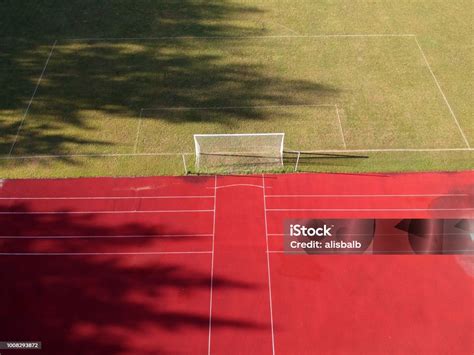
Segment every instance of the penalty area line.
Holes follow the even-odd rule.
[[[443,99],[447,106],[450,113],[453,118],[456,125],[464,141],[464,142],[468,148],[471,148],[468,140],[451,106],[448,101],[446,96],[443,91],[440,84],[433,71],[421,46],[416,36],[414,38],[417,45],[421,54],[430,73],[433,78],[436,85]]]
[[[16,133],[15,136],[14,140],[10,148],[8,155],[10,157],[18,140],[21,131],[33,101],[36,94],[43,78],[52,55],[57,43],[57,39],[53,44],[50,51],[42,71],[37,81],[35,88],[31,97],[28,104],[21,121]]]

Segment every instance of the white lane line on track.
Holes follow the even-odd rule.
[[[265,235],[267,258],[267,265],[268,285],[269,295],[270,317],[271,328],[272,340],[272,354],[275,355],[275,343],[273,313],[272,298],[271,275],[270,260],[268,252],[269,251],[268,234],[267,210],[266,205],[266,197],[265,180],[265,176],[266,175],[262,174],[262,179],[264,212]]]
[[[232,187],[251,187],[262,188],[264,187],[260,185],[250,184],[231,184],[229,185],[225,185],[217,187],[216,188],[216,189],[220,189]]]
[[[125,211],[120,211],[46,211],[42,212],[36,211],[23,212],[19,211],[1,211],[0,215],[30,215],[53,214],[141,214],[164,213],[209,213],[214,211],[212,210],[159,210],[139,211],[135,211],[131,210]]]
[[[217,195],[217,175],[214,176],[214,213],[213,222],[212,245],[211,265],[210,286],[210,294],[209,317],[209,322],[208,345],[208,355],[212,354],[211,353],[211,343],[212,321],[212,315],[213,293],[213,280],[214,270],[215,240],[216,215]]]
[[[389,197],[452,197],[471,196],[468,194],[344,194],[316,194],[314,195],[268,195],[265,197],[270,198],[322,198],[366,198]]]
[[[359,212],[368,211],[474,211],[474,208],[380,208],[356,209],[358,208],[353,209],[341,208],[330,209],[326,208],[322,208],[320,209],[267,209],[268,212],[294,212],[315,211],[326,212],[337,211],[342,212],[346,211],[350,212],[354,212],[361,211]]]
[[[180,252],[77,252],[65,253],[57,252],[59,253],[49,252],[45,252],[43,253],[39,252],[35,252],[27,253],[23,252],[15,253],[17,252],[7,253],[0,253],[1,256],[39,256],[43,255],[52,256],[79,256],[83,255],[85,256],[92,255],[90,256],[97,255],[168,255],[191,254],[211,254],[211,251],[184,251]]]
[[[106,238],[114,239],[115,238],[175,238],[198,237],[212,237],[212,234],[164,234],[160,235],[99,235],[75,235],[69,236],[61,235],[53,236],[55,235],[44,236],[46,235],[35,236],[31,235],[27,236],[16,236],[14,235],[0,236],[0,239],[88,239],[88,238],[92,239],[97,238],[97,239]]]
[[[142,199],[202,199],[215,198],[211,195],[195,196],[188,196],[94,196],[86,197],[88,196],[72,197],[0,197],[0,200],[124,200],[131,199],[129,200]]]

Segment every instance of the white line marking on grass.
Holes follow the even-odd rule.
[[[302,34],[298,32],[289,27],[277,22],[271,21],[266,20],[266,22],[269,22],[281,27],[287,30],[288,31],[289,31],[296,35],[300,35]]]
[[[297,152],[314,154],[323,153],[346,153],[355,152],[353,153],[362,152],[360,153],[367,152],[439,152],[462,151],[473,151],[473,148],[388,148],[386,149],[334,149],[303,151],[296,150],[286,149],[287,152],[292,152],[297,153]]]
[[[216,215],[217,195],[217,174],[214,177],[214,211],[213,222],[212,245],[211,266],[210,295],[209,318],[209,322],[208,345],[208,355],[210,355],[211,351],[211,343],[212,321],[212,314],[213,292],[213,280],[214,270],[215,240]]]
[[[151,199],[202,199],[213,198],[213,196],[202,195],[204,196],[107,196],[101,197],[93,196],[89,197],[85,196],[77,197],[56,197],[52,196],[48,197],[0,197],[0,200],[120,200]]]
[[[92,239],[96,238],[97,239],[108,238],[112,239],[119,238],[170,238],[201,237],[211,237],[212,234],[159,234],[155,235],[95,235],[71,235],[73,236],[56,235],[44,236],[46,235],[34,236],[0,236],[0,239]]]
[[[182,155],[193,155],[196,153],[185,152],[183,153],[139,153],[133,154],[125,153],[107,154],[109,153],[73,154],[43,155],[6,156],[8,155],[0,156],[0,160],[17,160],[40,159],[51,159],[84,158],[97,158],[120,157],[139,157],[170,156],[174,156],[178,157]],[[319,153],[351,153],[376,152],[444,152],[467,151],[474,151],[474,148],[392,148],[386,149],[340,149],[318,150],[307,151],[299,150],[285,149],[286,152],[318,154]]]
[[[363,38],[365,37],[369,38],[374,37],[412,37],[416,34],[317,34],[313,35],[266,35],[260,36],[256,35],[240,36],[170,36],[148,37],[106,37],[102,38],[98,37],[84,38],[67,38],[62,41],[124,41],[131,40],[135,41],[160,40],[174,39],[176,40],[183,39],[181,40],[192,39],[214,39],[218,40],[247,39],[267,39],[290,38],[344,38],[359,37]]]
[[[149,157],[158,156],[176,156],[178,157],[183,154],[186,155],[194,155],[194,153],[184,152],[179,153],[99,153],[69,154],[65,154],[37,155],[10,156],[0,156],[0,160],[12,160],[35,159],[42,159],[81,158],[90,158],[113,157],[142,157],[151,156]]]
[[[432,69],[422,48],[416,36],[414,38],[417,45],[425,62],[427,67],[433,78],[451,114],[467,147],[470,148],[470,145],[465,134],[462,129],[455,114],[454,113],[448,101],[446,96],[443,91]]]
[[[185,156],[186,155],[182,154],[182,159],[184,167],[184,172],[186,176],[188,172],[186,162]]]
[[[272,297],[271,276],[270,259],[268,253],[269,249],[268,238],[268,227],[267,218],[266,197],[265,180],[265,176],[266,175],[262,174],[262,186],[264,210],[265,237],[266,242],[267,262],[268,287],[269,293],[270,318],[271,325],[272,343],[272,354],[274,355],[275,353],[274,328],[273,315]]]
[[[285,104],[283,105],[263,105],[241,106],[217,106],[199,107],[193,106],[195,107],[166,107],[146,108],[142,108],[142,111],[161,111],[159,110],[168,111],[174,111],[197,110],[224,110],[251,109],[274,108],[281,108],[304,107],[334,107],[334,104]]]
[[[353,212],[374,211],[474,211],[474,208],[379,208],[369,208],[365,209],[353,208],[355,209],[347,208],[337,208],[333,209],[323,208],[318,209],[317,208],[313,209],[267,209],[268,212],[303,212],[307,211],[309,212],[313,211],[326,212],[336,211],[341,212],[347,211],[348,212]]]
[[[298,152],[297,157],[296,163],[295,165],[294,172],[297,172],[300,158],[301,152]]]
[[[182,252],[73,252],[69,253],[65,252],[64,253],[58,252],[59,253],[49,252],[43,252],[45,253],[37,252],[30,252],[32,253],[23,252],[15,253],[17,252],[5,253],[0,253],[0,255],[5,256],[39,256],[43,255],[48,256],[82,256],[105,255],[169,255],[192,254],[211,254],[211,251],[184,251]]]
[[[287,198],[291,197],[300,198],[321,198],[325,197],[334,198],[359,198],[363,197],[366,198],[389,197],[452,197],[469,196],[469,194],[372,194],[348,194],[344,195],[332,194],[334,195],[328,194],[300,195],[296,194],[297,195],[293,195],[267,195],[266,198]]]
[[[58,41],[54,41],[42,71],[37,81],[37,83],[23,116],[19,126],[16,133],[15,137],[10,149],[8,156],[11,156],[13,150],[16,144],[26,118],[35,96],[37,92],[45,72],[53,52],[56,46],[57,42]]]
[[[137,153],[137,151],[139,140],[140,131],[142,123],[142,117],[143,109],[140,110],[138,125],[137,126],[136,136],[133,153]]]
[[[337,104],[335,104],[335,108],[338,121],[339,125],[340,132],[342,139],[345,150],[347,147],[344,134],[341,120],[339,112],[339,109]]]
[[[109,211],[104,211],[98,210],[100,211],[24,211],[1,211],[0,215],[26,215],[59,214],[141,214],[164,213],[206,213],[213,212],[213,210],[140,210],[131,210]]]

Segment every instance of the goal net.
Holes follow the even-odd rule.
[[[283,157],[284,133],[260,133],[256,134],[194,134],[196,161],[196,169],[202,171],[253,171],[275,169],[283,166]]]

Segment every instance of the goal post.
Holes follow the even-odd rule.
[[[283,167],[284,133],[248,133],[246,134],[195,134],[194,137],[196,160],[196,169],[203,171],[246,171],[269,170]]]

